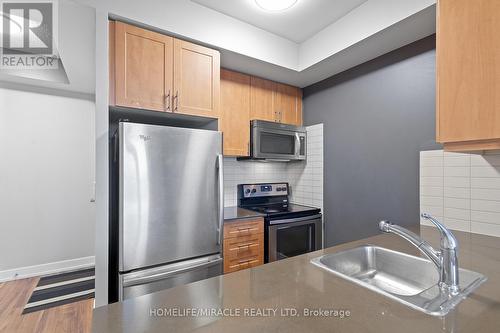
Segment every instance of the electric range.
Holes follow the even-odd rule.
[[[265,228],[265,262],[270,262],[318,250],[322,248],[323,240],[323,227],[321,210],[319,208],[295,204],[289,202],[290,187],[288,183],[260,183],[258,184],[242,184],[238,185],[238,206],[250,210],[264,214]]]

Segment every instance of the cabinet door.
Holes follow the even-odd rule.
[[[278,116],[278,121],[282,123],[296,125],[302,125],[302,118],[301,105],[299,113],[299,88],[283,84],[276,84],[275,99],[275,110]]]
[[[224,151],[224,155],[231,156],[249,156],[250,122],[250,76],[227,70],[221,68],[221,112],[219,120],[219,130],[223,131]]]
[[[115,59],[115,97],[116,105],[130,107],[160,111],[169,111],[172,88],[173,54],[173,38],[157,33],[149,31],[120,22],[115,22],[115,43],[114,47]]]
[[[500,133],[500,20],[498,16],[500,12],[500,0],[482,0],[478,1],[462,0],[438,0],[437,54],[437,141],[446,143],[451,142],[500,139]],[[481,149],[481,144],[474,146]],[[498,150],[500,144],[496,144]]]
[[[250,103],[251,107],[250,116],[252,120],[256,119],[258,120],[273,121],[277,121],[278,119],[274,109],[274,91],[276,86],[275,82],[255,77],[251,77],[251,101]]]
[[[178,113],[218,118],[219,115],[220,101],[220,55],[218,51],[180,40],[175,39],[174,44],[174,83],[175,93],[173,99],[173,112],[180,112]]]

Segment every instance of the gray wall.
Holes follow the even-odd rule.
[[[324,198],[326,229],[326,245],[332,245],[366,237],[378,233],[377,225],[379,220],[387,219],[402,225],[419,225],[419,150],[440,147],[435,142],[435,36],[430,36],[308,87],[304,91],[304,121],[306,126],[324,122],[325,186]]]

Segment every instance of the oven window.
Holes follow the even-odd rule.
[[[277,229],[276,234],[277,247],[276,250],[278,260],[310,252],[315,250],[314,246],[315,242],[314,235],[315,235],[314,228],[315,228],[314,224],[307,224],[309,225],[293,226]]]
[[[276,154],[280,154],[293,155],[295,151],[295,140],[294,136],[290,135],[276,134],[275,133],[261,132],[260,137],[260,153]]]

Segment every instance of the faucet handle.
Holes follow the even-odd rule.
[[[383,220],[379,222],[379,227],[380,231],[385,232],[389,232],[389,229],[392,224],[392,223],[386,220]]]
[[[441,243],[441,248],[444,249],[449,249],[453,250],[457,248],[458,246],[458,242],[452,232],[436,219],[434,217],[427,213],[423,213],[422,212],[421,217],[428,220],[436,226],[440,233]]]

